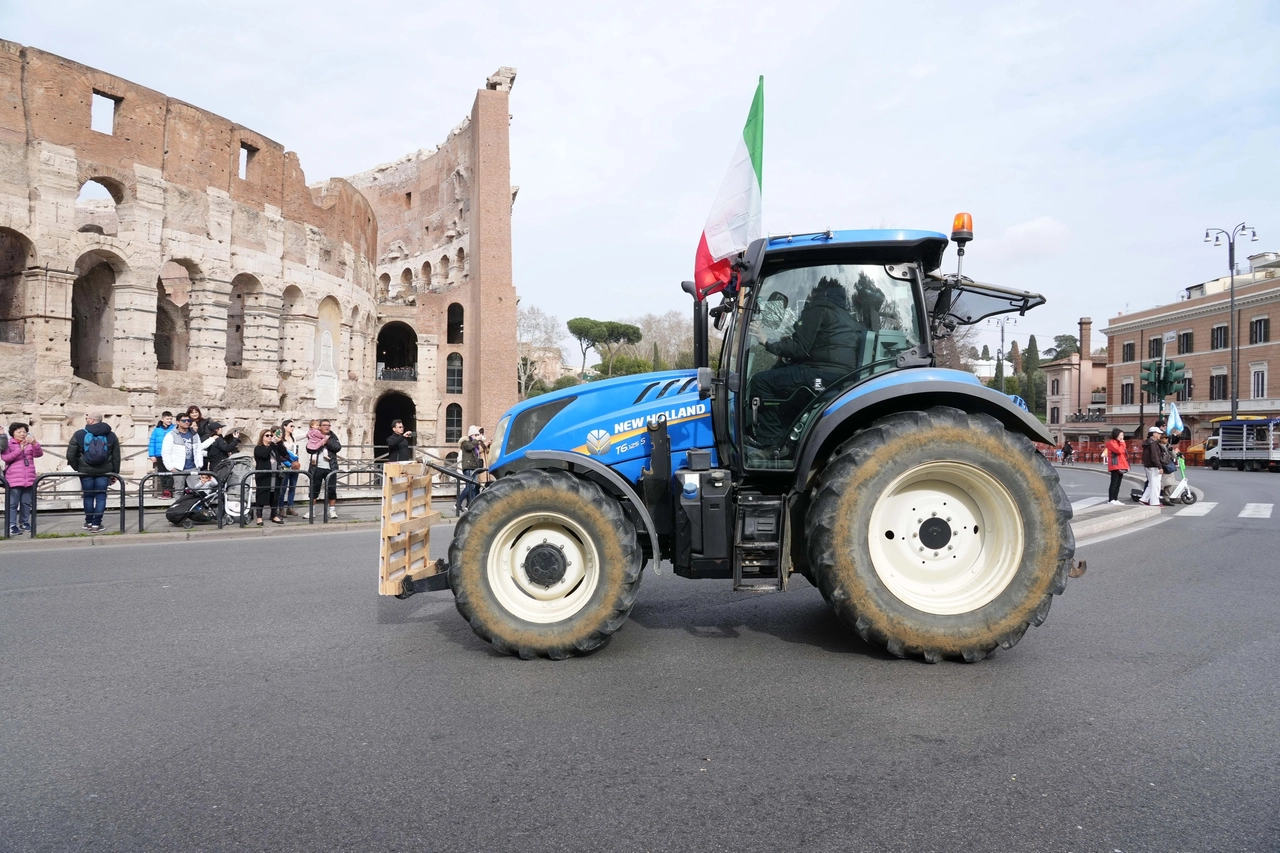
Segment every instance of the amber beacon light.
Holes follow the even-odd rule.
[[[953,226],[951,236],[951,240],[956,243],[962,248],[965,244],[973,239],[972,215],[968,213],[962,212],[956,214],[953,220]]]

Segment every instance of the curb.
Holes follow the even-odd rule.
[[[1098,534],[1133,525],[1161,516],[1162,512],[1160,508],[1143,506],[1137,506],[1130,509],[1107,515],[1103,517],[1072,524],[1072,531],[1077,541],[1089,538]]]
[[[247,538],[252,536],[267,537],[319,535],[376,530],[380,527],[380,522],[332,522],[328,525],[316,525],[317,530],[272,530],[254,527],[242,530],[237,527],[226,530],[191,530],[101,535],[80,535],[70,534],[47,539],[31,539],[27,537],[8,541],[16,543],[10,545],[0,544],[0,558],[8,551],[20,551],[138,545],[143,544],[169,544],[192,541],[211,540],[224,541]]]

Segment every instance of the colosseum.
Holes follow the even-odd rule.
[[[66,467],[60,453],[86,411],[102,411],[124,444],[126,476],[140,476],[147,468],[146,439],[160,412],[197,404],[215,419],[251,430],[290,418],[329,417],[352,458],[372,458],[396,417],[409,423],[420,445],[446,456],[468,423],[492,426],[516,397],[516,295],[512,280],[508,97],[516,71],[503,67],[485,82],[470,112],[441,145],[358,174],[308,185],[297,154],[246,127],[128,81],[36,49],[0,40],[0,422],[27,421],[47,449],[44,470]]]

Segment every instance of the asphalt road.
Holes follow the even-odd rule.
[[[1246,503],[1280,503],[1280,475],[1192,471],[1212,510],[1197,517],[1167,516],[1151,526],[1081,547],[1090,567],[1018,646],[975,665],[905,662],[868,648],[834,619],[815,590],[798,579],[784,595],[733,594],[724,582],[647,576],[633,617],[606,648],[582,660],[525,662],[494,654],[469,631],[444,591],[400,601],[375,596],[376,535],[364,532],[88,548],[5,550],[0,571],[0,849],[504,850],[1265,851],[1280,849],[1280,604],[1280,518],[1237,517]],[[1073,500],[1106,492],[1104,475],[1070,468],[1062,474]]]

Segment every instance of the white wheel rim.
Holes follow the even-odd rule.
[[[591,598],[599,582],[599,555],[587,532],[580,524],[559,513],[537,513],[523,516],[509,523],[498,533],[489,551],[487,573],[489,584],[499,602],[509,613],[525,621],[542,624],[560,622],[579,612]],[[549,585],[539,584],[526,572],[525,557],[533,548],[543,544],[559,549],[565,561],[564,577]]]
[[[874,569],[881,581],[894,596],[915,609],[932,614],[952,615],[970,612],[990,603],[1010,584],[1020,564],[1024,548],[1023,519],[1015,501],[1007,489],[988,473],[974,466],[956,462],[931,462],[916,467],[894,479],[877,501],[870,516],[869,549]]]

